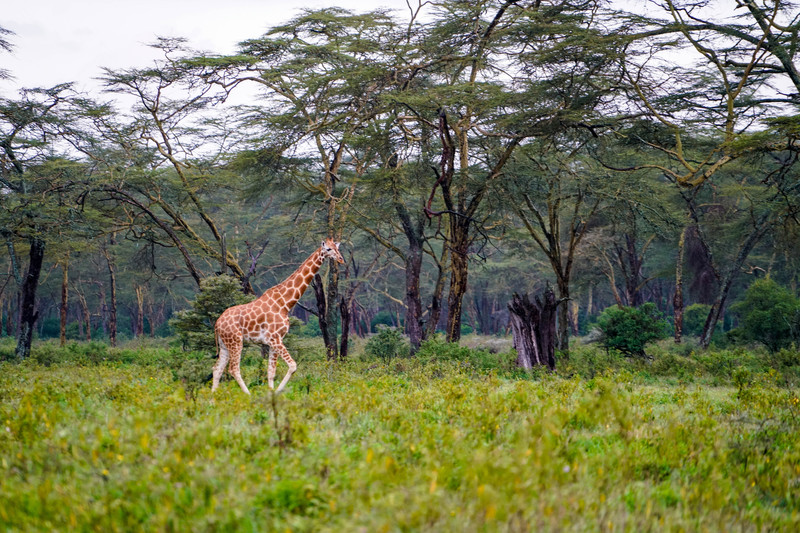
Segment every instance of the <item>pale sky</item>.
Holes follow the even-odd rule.
[[[16,33],[7,37],[15,48],[11,53],[0,51],[0,67],[11,72],[14,80],[0,80],[0,96],[13,97],[19,87],[47,87],[64,82],[76,82],[78,90],[96,92],[97,84],[92,80],[102,74],[101,67],[126,68],[146,66],[159,55],[147,46],[159,37],[186,37],[191,48],[220,54],[234,52],[237,42],[260,36],[269,28],[287,21],[304,8],[316,9],[337,6],[357,12],[364,12],[379,8],[393,9],[402,21],[410,16],[406,0],[139,0],[133,2],[129,0],[42,0],[8,1],[0,8],[0,26]]]
[[[65,82],[76,82],[76,89],[97,95],[99,84],[92,79],[102,75],[101,67],[117,69],[149,66],[159,56],[158,52],[147,46],[159,37],[183,37],[188,39],[188,46],[198,50],[221,54],[234,52],[237,42],[263,35],[266,30],[287,21],[304,8],[316,9],[337,6],[357,12],[365,12],[380,8],[392,9],[400,20],[409,20],[409,3],[416,7],[425,0],[117,0],[0,0],[0,27],[13,31],[16,35],[6,36],[15,49],[10,53],[0,50],[0,68],[9,71],[15,79],[0,81],[0,96],[13,97],[19,88],[48,87]],[[612,0],[613,4],[621,4],[634,11],[647,12],[653,9],[652,0]],[[718,0],[711,4],[724,11],[731,11],[732,0]]]

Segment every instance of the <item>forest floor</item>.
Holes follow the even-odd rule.
[[[299,355],[300,365],[284,394],[276,396],[255,382],[249,398],[230,380],[212,396],[209,386],[185,387],[165,365],[113,361],[0,362],[0,530],[7,531],[609,531],[800,531],[800,407],[796,385],[784,383],[776,372],[742,374],[727,381],[651,377],[623,368],[603,370],[595,375],[523,374],[481,368],[463,361],[402,359],[343,362],[305,361]],[[252,359],[243,372],[250,381],[262,370]]]

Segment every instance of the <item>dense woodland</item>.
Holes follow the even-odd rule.
[[[156,63],[100,72],[104,91],[79,95],[69,83],[0,95],[0,230],[3,240],[0,297],[3,336],[17,336],[17,356],[28,356],[32,338],[117,339],[170,334],[169,317],[190,304],[204,280],[223,274],[235,277],[245,293],[260,293],[292,272],[327,236],[339,240],[346,264],[325,266],[294,313],[324,336],[329,359],[346,355],[348,336],[369,334],[380,323],[402,327],[414,348],[437,330],[456,343],[463,333],[503,334],[508,328],[508,305],[514,293],[538,294],[552,286],[559,303],[557,348],[567,354],[570,337],[585,334],[603,308],[652,303],[671,320],[680,343],[685,311],[693,308],[702,347],[737,323],[731,308],[755,279],[767,277],[798,294],[798,178],[800,79],[796,61],[800,20],[797,9],[783,0],[691,1],[628,3],[593,0],[478,0],[421,2],[406,13],[353,13],[335,8],[305,12],[259,36],[244,35],[235,55],[194,50],[184,38],[165,37],[152,45],[164,53]],[[0,54],[13,51],[14,34],[0,28]]]

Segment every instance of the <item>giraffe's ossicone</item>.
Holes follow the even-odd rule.
[[[288,364],[288,371],[275,392],[280,392],[298,367],[283,343],[283,338],[289,330],[289,313],[305,291],[325,260],[329,258],[341,263],[345,263],[339,251],[339,244],[328,238],[293,274],[281,283],[267,290],[257,299],[249,303],[230,307],[222,313],[215,323],[215,334],[218,351],[218,359],[213,368],[212,392],[217,389],[219,382],[227,364],[230,373],[245,393],[251,394],[241,376],[240,366],[241,356],[244,341],[256,342],[269,346],[268,385],[273,390],[278,355]]]

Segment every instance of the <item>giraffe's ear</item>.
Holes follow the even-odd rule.
[[[337,249],[339,248],[340,244],[340,242],[336,242],[334,243]]]
[[[321,248],[325,248],[326,246],[326,242],[324,241],[322,241],[321,246]]]

